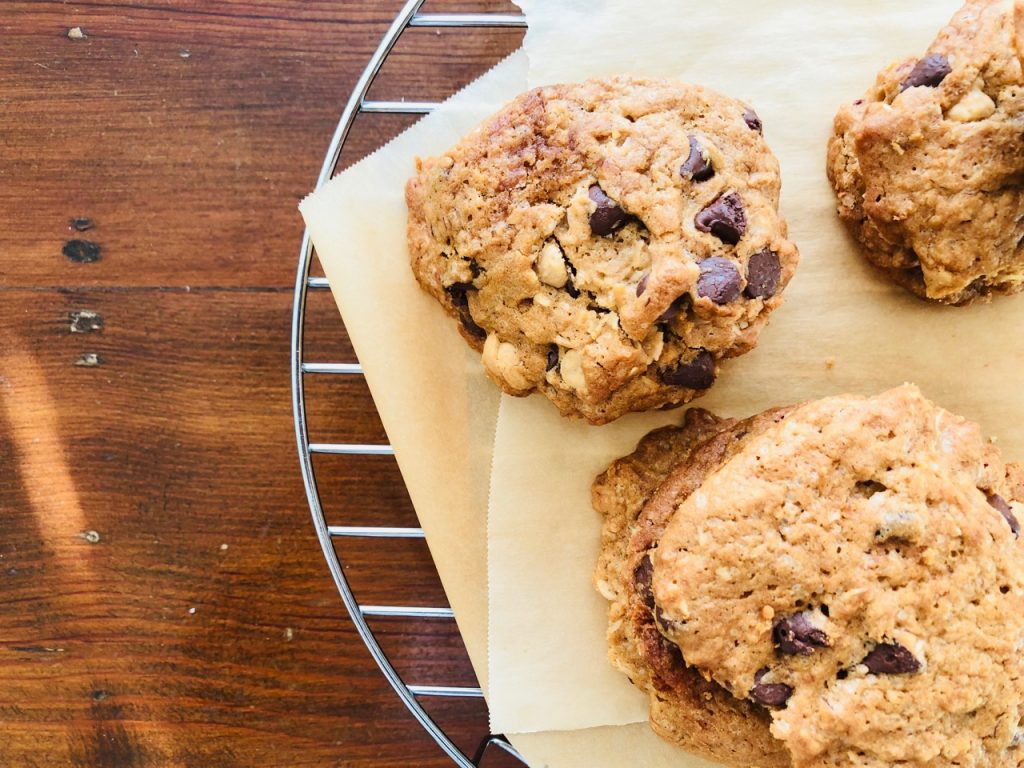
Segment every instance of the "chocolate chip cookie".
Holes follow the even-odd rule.
[[[706,89],[677,82],[622,77],[538,88],[520,96],[442,156],[418,162],[417,174],[407,183],[408,237],[413,272],[420,283],[458,321],[463,337],[482,354],[485,370],[504,391],[517,396],[541,391],[565,414],[604,424],[630,411],[680,405],[705,392],[715,381],[721,360],[750,351],[794,271],[799,257],[778,211],[780,181],[777,162],[762,137],[760,120],[748,106]]]
[[[1024,659],[1024,558],[1017,519],[1024,496],[1024,469],[1004,462],[976,425],[934,406],[909,384],[873,398],[835,397],[734,422],[691,410],[683,427],[649,435],[634,454],[618,461],[594,483],[594,505],[605,514],[604,549],[597,573],[598,586],[611,603],[609,640],[612,661],[652,696],[651,721],[656,731],[692,751],[733,765],[856,766],[1024,766]]]
[[[1012,0],[968,0],[921,58],[901,60],[884,69],[865,96],[839,110],[828,149],[828,175],[837,196],[839,216],[848,224],[868,259],[904,287],[925,299],[956,305],[1024,289],[1024,142],[1024,73],[1021,63],[1024,10]]]

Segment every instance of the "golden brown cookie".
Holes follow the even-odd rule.
[[[761,134],[760,121],[746,105],[706,89],[677,82],[620,77],[537,89],[521,95],[442,156],[421,161],[405,192],[409,210],[408,238],[413,270],[422,287],[459,320],[462,334],[482,355],[486,372],[504,391],[517,396],[541,391],[565,414],[604,424],[628,412],[683,404],[711,387],[722,359],[750,351],[795,269],[798,257],[778,211],[779,167]]]
[[[593,507],[603,514],[602,551],[595,577],[597,588],[609,602],[609,661],[650,697],[650,722],[655,733],[693,753],[728,764],[753,768],[783,768],[789,765],[788,753],[770,734],[768,713],[751,702],[736,698],[684,662],[677,648],[659,632],[652,603],[650,549],[656,544],[674,508],[753,431],[758,431],[778,417],[776,412],[741,422],[720,419],[703,409],[689,409],[680,427],[666,427],[646,435],[633,453],[613,463],[593,484]]]
[[[1024,560],[1017,519],[1024,496],[1024,469],[1005,464],[977,426],[928,403],[915,388],[906,385],[873,398],[842,396],[769,412],[742,422],[722,422],[703,412],[691,412],[682,430],[646,438],[632,456],[620,460],[595,482],[595,506],[606,515],[604,554],[598,570],[599,588],[611,602],[609,641],[612,661],[652,697],[651,723],[660,734],[691,751],[735,765],[810,766],[1024,766],[1024,733],[1020,729],[1024,694]]]
[[[848,224],[867,258],[903,287],[926,299],[959,305],[1000,293],[1015,293],[1024,290],[1024,195],[1020,181],[1024,178],[1024,71],[1021,64],[1024,6],[1020,0],[968,0],[920,59],[906,59],[885,68],[865,96],[839,110],[828,149],[828,175],[837,196],[839,216]]]

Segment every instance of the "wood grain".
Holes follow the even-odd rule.
[[[0,252],[20,254],[2,267],[5,281],[13,285],[198,287],[285,286],[288,281],[280,260],[290,261],[301,229],[295,208],[315,179],[330,135],[352,87],[400,4],[373,0],[338,2],[204,2],[194,0],[148,4],[35,2],[7,3],[0,25],[0,110],[19,118],[5,127],[0,149],[0,207],[17,211],[0,232]],[[378,98],[442,98],[499,60],[519,43],[518,31],[412,30],[402,39],[373,93]],[[90,216],[98,225],[88,235],[102,246],[102,260],[89,266],[71,263],[60,254],[71,216]],[[374,119],[354,136],[349,158],[366,153],[410,123],[410,118]],[[65,34],[73,26],[81,27],[88,39],[72,42]]]
[[[340,604],[313,533],[295,458],[288,372],[291,293],[301,222],[294,208],[313,183],[340,107],[400,3],[371,1],[217,0],[0,2],[0,132],[0,299],[4,313],[0,349],[0,766],[442,766],[450,764],[405,711],[371,661]],[[430,32],[404,38],[375,89],[377,98],[442,98],[517,47],[519,34]],[[393,460],[318,456],[317,468],[329,516],[351,524],[413,525],[416,521]],[[444,596],[421,541],[344,545],[350,578],[362,600],[442,605]],[[380,642],[411,683],[474,685],[474,677],[450,622],[376,621]],[[310,411],[314,439],[386,440],[364,384],[357,380],[310,381]],[[328,296],[311,298],[308,343],[311,359],[352,361],[351,347]],[[486,711],[478,701],[434,701],[429,708],[458,743],[471,752],[486,731]],[[371,150],[409,123],[403,118],[361,123],[345,162]],[[99,260],[81,264],[61,252],[72,238],[99,245]],[[503,2],[428,3],[427,10],[514,10]],[[89,217],[94,227],[74,233],[72,217]],[[78,25],[87,39],[69,40],[67,30]]]

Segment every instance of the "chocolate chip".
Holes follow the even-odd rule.
[[[829,639],[826,633],[812,625],[806,613],[800,613],[778,620],[773,627],[773,639],[777,649],[781,654],[806,656],[812,654],[816,648],[830,647]]]
[[[98,261],[101,257],[101,246],[95,242],[77,239],[73,239],[66,242],[62,249],[63,255],[70,260],[77,263],[92,263]]]
[[[455,308],[459,314],[460,320],[465,330],[474,337],[482,340],[486,338],[487,332],[475,322],[469,309],[468,296],[469,291],[476,289],[471,284],[463,283],[456,283],[444,289],[449,295]]]
[[[469,334],[478,339],[482,340],[486,339],[487,332],[477,324],[472,318],[467,307],[465,311],[460,313],[460,318],[463,326]]]
[[[656,605],[654,608],[654,616],[656,621],[664,630],[669,631],[677,629],[683,625],[683,622],[672,620],[667,618],[661,608],[662,607]]]
[[[641,278],[636,287],[636,295],[637,297],[641,296],[646,289],[648,284],[650,275],[646,272]]]
[[[744,206],[738,194],[734,192],[729,192],[717,198],[697,214],[695,218],[695,224],[697,229],[702,232],[709,232],[724,242],[733,245],[737,244],[746,230],[747,223]]]
[[[747,285],[744,292],[749,298],[755,298],[766,299],[774,296],[778,289],[781,278],[781,264],[777,253],[765,248],[751,256],[748,262],[747,273]]]
[[[669,323],[674,320],[688,303],[690,299],[688,294],[684,294],[672,302],[669,306],[657,319],[658,322]]]
[[[594,212],[590,215],[589,222],[592,233],[598,236],[607,236],[622,226],[627,218],[627,214],[621,207],[605,194],[599,185],[595,184],[589,188],[589,197],[597,206]]]
[[[581,295],[580,291],[576,286],[574,280],[577,274],[577,270],[572,262],[563,252],[562,257],[567,270],[568,276],[564,289],[572,298],[577,298]]]
[[[900,88],[901,92],[913,87],[923,86],[930,87],[937,87],[952,70],[947,59],[943,54],[932,54],[918,61],[908,76],[902,83]]]
[[[633,575],[634,586],[648,608],[654,611],[655,605],[652,583],[653,575],[653,565],[649,554],[645,554],[635,569]]]
[[[754,681],[755,685],[750,691],[750,696],[755,702],[771,708],[781,708],[785,706],[793,691],[792,687],[783,683],[764,683],[760,682],[768,672],[768,668],[763,668],[756,673]]]
[[[987,497],[988,503],[994,508],[1001,513],[1004,518],[1009,525],[1011,530],[1015,537],[1018,537],[1020,532],[1020,524],[1013,513],[1009,504],[998,494],[989,494]]]
[[[84,232],[94,228],[95,224],[90,218],[84,217],[75,217],[69,220],[69,228],[78,232]]]
[[[756,113],[751,109],[747,108],[744,113],[743,118],[748,127],[752,130],[762,133],[763,131],[763,127],[762,122]]]
[[[719,257],[712,257],[701,261],[698,265],[700,269],[700,276],[697,282],[696,288],[698,296],[708,298],[716,304],[721,305],[731,302],[740,296],[742,279],[736,267],[730,260]]]
[[[860,662],[865,665],[872,674],[905,674],[920,671],[920,663],[908,649],[896,643],[880,643]]]
[[[569,277],[566,282],[564,289],[572,298],[578,298],[581,294],[578,288],[576,287],[572,277]]]
[[[697,390],[708,389],[715,381],[715,361],[713,355],[705,350],[701,350],[692,361],[680,363],[672,368],[662,370],[660,374],[662,381],[667,384]]]
[[[457,308],[468,307],[468,291],[473,289],[472,284],[460,283],[455,283],[446,287],[445,290],[448,294],[453,304]]]
[[[549,371],[555,368],[559,363],[559,347],[555,344],[550,345],[547,357],[546,371]]]
[[[469,260],[469,269],[474,280],[486,271],[474,260]]]
[[[689,138],[690,152],[688,157],[680,169],[680,174],[685,178],[689,178],[696,182],[701,182],[709,180],[715,175],[715,171],[709,158],[695,136],[691,134]]]

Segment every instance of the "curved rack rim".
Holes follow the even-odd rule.
[[[294,295],[291,338],[291,366],[292,402],[300,469],[313,521],[324,555],[340,596],[360,637],[391,687],[427,733],[460,768],[476,768],[490,746],[510,754],[525,765],[525,761],[504,737],[491,735],[483,739],[474,757],[470,759],[457,747],[420,704],[418,697],[482,697],[481,689],[455,686],[411,686],[405,683],[380,646],[367,621],[366,616],[395,616],[429,618],[451,618],[451,609],[398,606],[362,606],[354,595],[334,546],[334,539],[347,536],[386,537],[422,537],[420,529],[360,528],[328,525],[323,511],[312,461],[314,453],[368,454],[387,455],[393,453],[388,446],[312,444],[309,440],[305,401],[304,376],[308,374],[361,374],[359,364],[310,363],[304,362],[304,323],[308,289],[319,290],[330,288],[326,278],[309,277],[314,248],[307,229],[301,243]],[[408,0],[391,25],[356,84],[332,136],[316,184],[317,190],[332,178],[355,118],[360,112],[426,114],[438,106],[430,102],[374,102],[365,100],[367,93],[387,57],[403,32],[409,27],[526,27],[525,17],[508,14],[419,14],[425,0]]]

